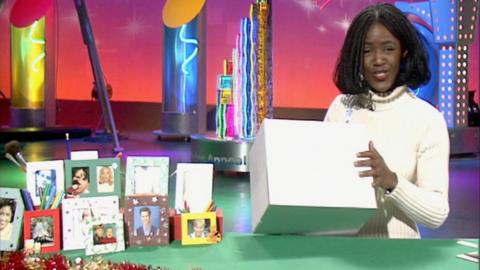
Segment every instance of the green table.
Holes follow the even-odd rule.
[[[222,242],[216,245],[204,246],[181,246],[179,242],[175,242],[168,246],[162,247],[135,247],[129,248],[124,252],[105,255],[107,259],[118,262],[125,261],[163,267],[170,269],[188,270],[225,269],[231,270],[238,269],[354,269],[420,269],[424,270],[433,269],[478,269],[479,265],[475,263],[457,258],[456,254],[475,251],[475,249],[457,244],[457,240],[400,240],[333,237],[284,235],[255,235],[249,234],[227,233]],[[64,253],[69,257],[83,256],[83,251]],[[468,241],[478,243],[478,239]]]

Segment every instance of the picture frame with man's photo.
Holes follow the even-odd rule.
[[[88,221],[88,235],[85,241],[85,253],[87,256],[94,255],[117,252],[125,250],[124,231],[123,214],[119,213],[114,213],[106,216],[95,217]]]
[[[84,160],[65,160],[66,197],[69,198],[92,197],[101,196],[121,195],[120,162],[119,158],[102,158],[104,159]]]
[[[131,196],[126,196],[124,200],[126,224],[128,232],[128,242],[130,246],[142,246],[163,245],[167,245],[170,243],[169,234],[169,219],[168,196],[163,196],[159,195],[155,196],[149,195],[135,195]]]
[[[24,209],[25,209],[21,194],[20,189],[10,188],[0,188],[0,251],[14,251],[18,249],[20,240],[23,222],[24,213]]]
[[[44,161],[28,162],[26,166],[27,189],[30,193],[34,206],[40,206],[40,198],[47,187],[47,185],[50,191],[53,187],[57,193],[58,192],[64,190],[64,160],[53,160],[49,161]]]
[[[25,211],[24,216],[24,241],[31,239],[33,239],[34,243],[41,243],[41,253],[47,253],[60,251],[61,247],[61,242],[60,213],[60,209],[56,207],[56,209]]]
[[[106,196],[104,197],[98,197],[78,198],[64,199],[62,203],[62,223],[63,231],[62,235],[63,239],[63,250],[68,250],[85,249],[85,240],[88,236],[89,227],[88,222],[95,217],[106,217],[114,213],[119,213],[119,200],[117,196]]]
[[[126,163],[126,170],[125,193],[126,196],[135,195],[168,195],[169,164],[169,157],[140,157],[128,156]]]

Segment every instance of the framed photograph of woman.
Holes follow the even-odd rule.
[[[87,238],[89,229],[88,222],[95,217],[105,217],[119,212],[119,201],[117,196],[107,196],[103,197],[76,198],[68,199],[63,199],[62,204],[63,248],[65,250],[85,249],[85,239]]]
[[[143,194],[144,195],[168,195],[169,163],[169,157],[132,157],[128,156],[126,164],[126,185],[125,192],[126,196]]]
[[[120,160],[115,158],[104,158],[106,159],[83,160],[65,160],[66,190],[67,198],[91,197],[102,196],[108,196],[113,195],[120,196],[121,190],[120,167]]]
[[[181,241],[182,245],[212,244],[220,242],[218,230],[217,232],[216,216],[215,212],[205,212],[203,213],[186,213],[181,215],[182,229],[182,237]]]
[[[26,167],[27,175],[27,188],[31,195],[34,206],[40,205],[40,197],[43,192],[48,185],[50,188],[54,187],[58,191],[64,190],[64,164],[63,160],[55,160],[49,161],[28,162]]]
[[[33,239],[34,243],[41,243],[41,253],[56,252],[60,250],[61,244],[61,238],[60,231],[61,233],[60,222],[60,208],[55,209],[41,210],[30,211],[26,211],[24,215],[24,241],[31,239]]]
[[[169,227],[168,204],[168,196],[154,195],[134,195],[125,197],[125,216],[128,233],[128,242],[130,246],[169,245]]]
[[[117,252],[125,250],[124,234],[123,219],[123,215],[117,212],[106,216],[95,217],[87,222],[88,228],[88,234],[85,240],[85,252],[87,256],[108,253]]]
[[[23,222],[24,206],[20,191],[19,189],[9,188],[0,188],[0,251],[14,251],[19,248],[19,244]]]

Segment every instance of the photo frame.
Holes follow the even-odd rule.
[[[85,249],[85,240],[88,235],[88,221],[95,217],[106,217],[114,213],[119,213],[119,200],[117,196],[106,196],[104,197],[74,198],[70,199],[64,199],[62,203],[63,250],[68,250]]]
[[[98,150],[77,150],[75,151],[71,151],[70,154],[70,159],[73,160],[91,160],[98,159],[99,157]]]
[[[153,195],[151,194],[160,195],[168,195],[169,164],[169,157],[132,157],[128,156],[126,163],[126,167],[125,196],[136,195]]]
[[[55,160],[51,161],[47,161],[27,162],[26,169],[27,189],[30,193],[34,206],[40,206],[40,196],[41,192],[45,187],[48,181],[55,186],[56,191],[60,191],[64,190],[64,164],[63,160]]]
[[[0,251],[14,251],[18,249],[20,240],[23,223],[24,212],[25,208],[20,191],[20,189],[10,188],[0,188],[0,218],[8,218],[10,222],[5,224],[7,225],[0,226]]]
[[[130,246],[169,245],[169,219],[168,196],[156,195],[145,196],[139,195],[125,197],[125,216],[128,233],[128,242]]]
[[[181,244],[184,245],[210,244],[214,244],[220,242],[218,230],[217,232],[216,213],[214,212],[205,212],[203,213],[186,213],[181,215],[182,233]]]
[[[181,209],[191,213],[205,213],[212,200],[213,186],[213,164],[203,163],[178,163],[176,173],[176,183],[175,208],[180,212]]]
[[[24,212],[24,241],[31,239],[33,239],[34,243],[41,243],[41,253],[45,253],[54,252],[60,251],[61,247],[61,238],[60,231],[61,233],[60,222],[60,212],[59,208],[54,209],[29,211]]]
[[[102,196],[110,196],[114,195],[121,196],[120,161],[118,158],[104,158],[106,159],[83,160],[65,160],[65,178],[67,198],[91,197]]]
[[[95,217],[88,222],[88,236],[85,240],[85,252],[87,256],[94,255],[116,252],[125,250],[124,234],[123,219],[123,215],[120,213],[115,213],[108,216]]]

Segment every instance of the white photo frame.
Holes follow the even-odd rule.
[[[212,200],[213,184],[213,164],[201,163],[178,163],[176,173],[176,186],[175,207],[177,210],[181,209],[191,213],[202,213],[206,211]]]
[[[169,164],[169,157],[132,157],[128,156],[126,164],[125,196],[138,195],[159,195],[164,196],[168,195]]]
[[[10,222],[4,228],[0,228],[0,251],[16,251],[19,247],[19,243],[21,234],[23,230],[23,218],[25,209],[21,194],[20,189],[10,188],[0,188],[0,211],[7,210],[3,207],[11,206],[9,210],[10,213],[13,207],[13,213],[11,213],[11,218]]]
[[[125,250],[123,219],[123,214],[119,213],[115,213],[108,216],[104,217],[93,218],[89,223],[88,221],[89,230],[87,239],[85,239],[85,254],[88,256],[115,252],[119,252]],[[111,229],[113,231],[112,236],[110,239],[114,238],[114,241],[102,241],[108,238],[106,236],[101,239],[97,239],[96,234],[98,228],[102,227],[102,231],[107,231],[106,235],[108,235],[108,231]],[[102,235],[106,233],[102,232]]]
[[[77,151],[71,151],[70,154],[70,159],[73,160],[89,160],[98,159],[99,157],[98,151],[96,150],[81,150]]]
[[[64,190],[64,183],[65,179],[64,170],[64,164],[63,160],[55,160],[49,161],[28,162],[26,168],[27,184],[27,188],[31,195],[34,206],[40,206],[40,197],[39,188],[44,188],[46,183],[49,181],[54,184],[57,192]]]
[[[104,197],[92,197],[84,198],[64,199],[62,203],[62,215],[63,237],[63,250],[68,250],[85,249],[85,240],[88,235],[88,221],[94,217],[106,217],[114,213],[119,213],[119,200],[117,196],[106,196]]]

